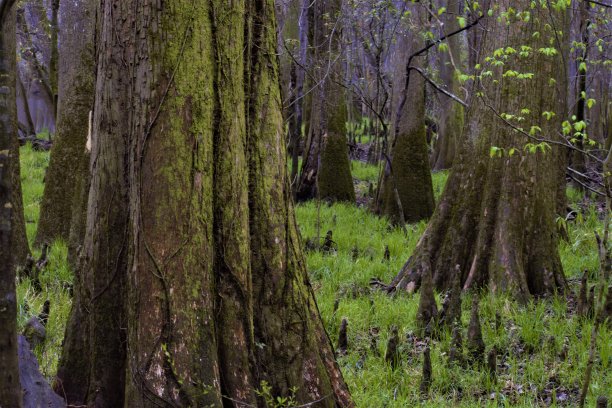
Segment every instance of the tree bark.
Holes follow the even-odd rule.
[[[19,377],[17,332],[17,301],[15,287],[15,264],[13,254],[13,247],[14,209],[12,191],[14,187],[12,170],[18,160],[18,155],[14,154],[13,147],[17,129],[16,107],[15,50],[15,16],[13,6],[14,1],[0,0],[0,328],[0,397],[0,402],[3,406],[20,408],[22,404],[22,396]]]
[[[385,168],[377,201],[377,213],[388,216],[393,223],[402,224],[406,222],[413,223],[431,217],[434,210],[435,205],[425,129],[425,81],[421,76],[408,70],[402,81],[398,81],[401,88],[398,91],[400,100],[396,109],[393,128],[394,132],[394,138],[389,152],[384,152],[385,157]],[[419,35],[404,36],[409,55],[421,48],[424,44]],[[422,6],[416,5],[408,8],[412,13],[414,19],[424,19]],[[411,65],[417,68],[423,66],[418,56]]]
[[[57,239],[69,240],[71,226],[73,219],[73,209],[80,198],[76,198],[78,187],[88,175],[81,165],[82,157],[87,154],[85,145],[88,135],[90,112],[93,108],[95,79],[94,40],[95,18],[96,8],[93,2],[85,0],[62,2],[60,11],[62,22],[61,33],[59,76],[59,96],[55,138],[46,175],[45,188],[41,206],[39,222],[35,244],[50,243]]]
[[[464,110],[462,106],[449,98],[442,96],[440,105],[441,113],[438,136],[431,161],[433,170],[443,170],[452,167],[455,155],[461,142],[460,138],[464,125]],[[457,77],[456,68],[462,70],[461,57],[461,37],[457,35],[449,38],[447,42],[448,49],[440,54],[440,76],[449,91],[454,95],[458,95],[460,88]],[[444,15],[444,29],[448,32],[452,32],[460,28],[456,17],[460,15],[460,2],[456,0],[447,0],[447,12]]]
[[[54,118],[57,118],[59,91],[59,72],[58,68],[60,63],[59,42],[59,36],[60,26],[59,22],[60,0],[51,0],[50,41],[51,53],[49,63],[49,79],[51,88],[53,95],[53,114]]]
[[[560,54],[548,55],[539,50],[549,46],[548,38],[555,38],[557,49],[562,49],[565,39],[551,27],[564,27],[565,10],[546,9],[539,5],[530,11],[530,2],[522,0],[518,2],[502,1],[496,3],[500,9],[491,17],[483,20],[481,49],[477,51],[484,71],[492,71],[492,77],[483,77],[475,83],[472,93],[477,96],[469,109],[465,142],[436,211],[414,253],[391,284],[392,289],[412,291],[419,285],[421,258],[429,255],[435,284],[438,289],[447,288],[452,280],[452,265],[460,265],[462,288],[488,285],[492,291],[510,291],[522,299],[566,288],[566,283],[557,248],[558,240],[555,222],[560,194],[564,186],[562,175],[562,151],[554,144],[565,107],[566,89]],[[527,125],[540,126],[533,134],[553,140],[548,147],[538,149],[536,153],[529,153],[529,138],[513,129]],[[503,68],[493,66],[494,51],[502,47],[520,50],[522,46],[532,47],[527,59],[511,52]],[[534,73],[533,79],[520,79],[503,74],[510,69],[523,73]],[[531,11],[527,21],[508,11],[513,7],[516,12]],[[521,121],[500,118],[501,113],[524,117]],[[503,157],[491,157],[492,147],[503,149]],[[545,112],[558,113],[548,121]],[[540,36],[531,36],[538,31]]]
[[[298,59],[300,66],[296,63],[293,63],[293,79],[294,88],[291,101],[292,105],[292,119],[290,122],[290,134],[291,156],[292,162],[290,179],[294,198],[298,183],[299,159],[299,153],[302,136],[302,126],[304,122],[304,101],[305,97],[304,92],[304,85],[306,81],[306,72],[305,68],[307,63],[308,39],[309,24],[308,17],[310,2],[307,0],[301,0],[299,9],[298,26],[298,30],[299,50]]]
[[[11,190],[10,188],[12,210],[11,245],[11,253],[13,265],[17,267],[23,264],[30,253],[25,224],[21,183],[19,153],[19,144],[17,136],[17,123],[11,123],[6,132],[7,138],[4,143],[5,148],[9,151],[10,158],[7,163],[8,173],[11,178]],[[11,51],[15,51],[15,11],[9,7],[6,10],[6,18],[5,22],[6,28],[4,48],[9,56]],[[13,58],[7,58],[5,62],[9,72],[7,79],[7,92],[13,92],[16,88],[16,79],[14,75],[16,71],[16,60]],[[8,115],[7,121],[16,120],[17,110],[14,98],[9,100],[5,108]]]
[[[344,77],[341,59],[341,9],[342,1],[336,0],[327,2],[315,2],[310,6],[313,23],[309,25],[311,32],[310,44],[314,50],[311,66],[315,72],[314,77],[315,81],[313,95],[310,99],[310,122],[308,139],[305,147],[300,177],[297,187],[296,197],[298,201],[312,199],[324,193],[321,198],[333,200],[353,201],[355,196],[348,154],[348,149],[333,149],[329,154],[325,154],[329,139],[344,137],[346,146],[346,126],[347,116],[345,90],[337,83],[342,83]],[[318,191],[321,185],[328,187],[322,191]],[[320,181],[319,176],[326,179]],[[337,173],[342,175],[336,178]]]
[[[308,280],[293,212],[282,119],[273,1],[234,2],[173,0],[159,7],[155,1],[104,0],[100,14],[99,57],[92,157],[92,174],[84,257],[84,282],[95,282],[77,293],[70,322],[81,314],[90,335],[79,341],[79,332],[67,331],[66,343],[86,351],[80,360],[70,358],[70,347],[63,348],[62,381],[67,394],[94,406],[266,406],[256,392],[266,380],[275,396],[291,396],[296,386],[295,398],[300,404],[316,402],[317,406],[353,406],[326,334]],[[84,384],[78,384],[72,372],[90,372]]]

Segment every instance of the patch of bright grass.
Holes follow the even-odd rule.
[[[18,325],[21,331],[28,319],[39,314],[45,301],[49,299],[51,303],[50,314],[46,329],[46,341],[44,345],[35,350],[42,372],[49,380],[56,374],[66,322],[68,318],[72,302],[68,289],[73,280],[73,274],[66,261],[67,253],[67,246],[62,242],[55,242],[51,247],[48,254],[48,265],[39,277],[42,288],[40,295],[35,292],[29,279],[25,278],[17,284],[18,310]],[[34,151],[29,144],[20,148],[21,176],[27,236],[31,247],[35,236],[41,202],[44,188],[43,179],[49,160],[49,152]],[[36,258],[40,255],[40,249],[33,248],[33,254]]]
[[[379,166],[374,165],[355,160],[351,162],[351,171],[353,178],[357,179],[363,182],[370,182],[375,184],[378,182],[379,170]]]
[[[28,240],[31,246],[35,237],[36,225],[38,221],[40,204],[42,200],[44,188],[43,180],[49,161],[49,153],[36,151],[32,149],[31,145],[28,144],[20,149],[21,177],[22,190],[24,206],[24,213]]]
[[[345,204],[326,205],[309,202],[297,206],[298,221],[303,239],[316,238],[318,221],[320,237],[332,229],[338,252],[329,256],[315,251],[307,253],[307,265],[322,316],[333,343],[337,342],[337,334],[342,318],[348,318],[349,353],[338,360],[358,407],[455,406],[461,407],[500,406],[534,407],[550,404],[553,393],[557,401],[556,406],[575,406],[586,365],[592,321],[567,314],[567,299],[562,295],[533,301],[527,305],[521,305],[508,295],[483,293],[480,316],[484,340],[488,350],[494,345],[498,351],[498,381],[493,383],[482,369],[449,367],[447,361],[451,333],[444,333],[439,341],[434,341],[432,348],[433,382],[428,401],[423,401],[419,393],[423,356],[407,343],[406,336],[416,331],[415,319],[419,295],[390,297],[380,292],[371,292],[368,288],[369,278],[376,277],[389,283],[411,254],[426,224],[408,226],[409,234],[405,237],[400,229],[389,227],[387,221],[370,214],[367,209]],[[591,210],[568,225],[570,242],[560,242],[560,255],[568,278],[578,277],[582,269],[596,270],[599,264],[592,230],[603,228],[595,210]],[[598,363],[595,368],[587,405],[592,406],[596,398],[612,388],[612,376],[608,373],[611,362],[612,349],[609,330],[604,328],[598,337]],[[383,359],[391,325],[397,325],[402,343],[402,365],[394,371]],[[438,200],[447,180],[448,172],[433,173],[434,190]],[[472,293],[463,298],[464,344],[466,340]],[[373,328],[379,329],[378,356],[371,351],[369,332]],[[353,163],[354,173],[367,179],[378,173],[364,165],[363,173],[357,173]],[[382,261],[385,245],[389,246],[391,258],[388,264]],[[567,360],[558,358],[565,342],[569,345]],[[496,326],[496,312],[501,317],[501,327]],[[360,250],[357,258],[353,259],[353,248]],[[338,309],[334,313],[334,303],[339,299]]]

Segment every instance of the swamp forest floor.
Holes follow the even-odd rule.
[[[473,407],[488,406],[503,407],[576,406],[587,362],[592,320],[575,315],[575,296],[559,295],[521,305],[509,296],[484,293],[480,304],[480,315],[484,341],[488,350],[493,347],[497,349],[497,381],[492,381],[484,368],[472,367],[463,368],[447,364],[451,332],[446,332],[431,344],[432,384],[426,399],[419,392],[425,341],[414,334],[419,295],[390,296],[370,287],[370,280],[375,277],[389,283],[411,254],[425,227],[425,222],[408,226],[408,234],[369,212],[366,206],[369,183],[377,183],[378,167],[354,160],[352,167],[359,205],[312,203],[298,204],[296,212],[303,243],[331,230],[338,249],[330,253],[311,251],[306,253],[309,273],[321,313],[332,342],[336,344],[341,321],[345,317],[348,322],[348,351],[338,360],[358,407]],[[18,284],[19,316],[20,328],[32,316],[39,313],[45,300],[51,301],[46,343],[36,351],[44,375],[51,379],[55,374],[66,322],[71,306],[69,290],[73,275],[66,261],[66,243],[56,242],[51,247],[48,264],[41,276],[42,293],[37,294],[29,280],[25,279]],[[568,188],[569,205],[578,211],[578,218],[568,223],[569,241],[560,243],[559,249],[565,272],[573,292],[577,293],[582,270],[590,270],[593,280],[599,264],[593,230],[602,230],[601,215],[593,202],[574,189]],[[33,243],[43,191],[43,178],[49,159],[48,152],[34,151],[29,145],[21,148],[22,183],[28,238]],[[604,325],[599,329],[597,355],[587,406],[594,406],[596,398],[612,390],[612,331]],[[388,336],[393,325],[399,329],[400,365],[394,369],[384,359]],[[435,196],[441,195],[448,174],[442,172],[433,174]],[[464,340],[469,316],[472,293],[463,298]],[[389,261],[383,259],[386,245],[389,249]]]

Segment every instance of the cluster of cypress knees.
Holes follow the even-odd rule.
[[[497,350],[494,345],[487,353],[483,338],[479,313],[479,296],[475,292],[472,300],[470,320],[467,331],[467,357],[464,352],[461,318],[461,303],[460,266],[456,265],[450,289],[445,296],[439,311],[435,300],[431,273],[427,265],[422,265],[421,294],[417,314],[418,334],[424,339],[422,376],[420,386],[420,392],[424,399],[428,396],[432,381],[432,367],[430,349],[431,339],[439,338],[443,328],[452,328],[450,348],[448,355],[448,365],[479,367],[485,370],[493,383],[497,383]],[[394,370],[400,365],[400,339],[397,326],[393,325],[390,330],[385,356],[386,361]],[[587,274],[586,270],[581,282],[576,311],[579,316],[593,316],[593,295],[589,296]],[[346,355],[348,347],[348,320],[343,318],[340,326],[336,351],[339,356]],[[377,342],[379,329],[374,327],[370,332],[370,350],[379,357]],[[568,355],[569,345],[566,338],[558,357],[564,361]],[[605,396],[600,396],[597,400],[597,408],[606,408],[609,402]],[[495,327],[498,332],[502,327],[502,317],[497,311],[495,317]],[[357,364],[358,368],[362,368],[367,354],[363,353]],[[334,313],[338,308],[339,300],[337,298],[334,308]],[[408,340],[413,343],[415,338],[411,333]],[[388,246],[383,260],[388,259]],[[382,286],[376,279],[373,286]]]

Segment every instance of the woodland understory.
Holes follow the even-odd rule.
[[[442,407],[608,407],[612,393],[612,3],[603,0],[0,0],[0,408],[123,407],[325,408]]]
[[[498,349],[496,380],[492,380],[487,371],[479,367],[459,367],[448,363],[452,333],[449,329],[431,343],[432,383],[426,399],[420,392],[423,352],[428,342],[417,334],[416,316],[420,294],[391,297],[370,285],[373,276],[388,283],[411,254],[426,225],[425,221],[409,226],[407,235],[398,227],[392,227],[384,220],[370,214],[367,208],[369,183],[375,182],[378,172],[376,167],[356,160],[351,162],[359,205],[308,202],[298,206],[296,212],[301,233],[305,241],[316,236],[317,228],[323,231],[331,230],[338,249],[331,252],[307,251],[308,270],[326,328],[335,343],[343,317],[348,321],[346,354],[339,357],[339,363],[358,407],[455,406],[514,406],[523,407],[546,406],[573,406],[577,404],[587,360],[593,316],[577,316],[577,304],[583,270],[588,270],[591,281],[595,279],[599,264],[593,230],[602,231],[602,208],[596,200],[586,197],[575,188],[567,188],[568,203],[581,214],[568,225],[569,240],[560,242],[559,249],[571,292],[534,300],[525,305],[510,296],[482,293],[480,308],[483,339],[487,350]],[[43,373],[51,382],[56,372],[66,321],[70,310],[73,275],[66,262],[67,246],[59,240],[50,248],[48,265],[40,275],[42,292],[36,291],[30,280],[25,278],[18,286],[20,328],[40,310],[47,299],[53,304],[47,325],[47,341],[35,351]],[[21,151],[25,208],[28,236],[33,241],[43,191],[42,178],[48,162],[48,153],[33,150],[25,145]],[[594,406],[597,397],[612,389],[612,332],[608,326],[601,326],[597,340],[598,355],[586,406]],[[392,326],[398,327],[400,363],[395,369],[384,359]],[[462,299],[462,321],[465,329],[469,324],[472,292]],[[448,174],[444,171],[433,174],[435,197],[442,193]],[[390,255],[387,261],[384,256],[386,246]],[[440,305],[443,295],[436,293]]]

